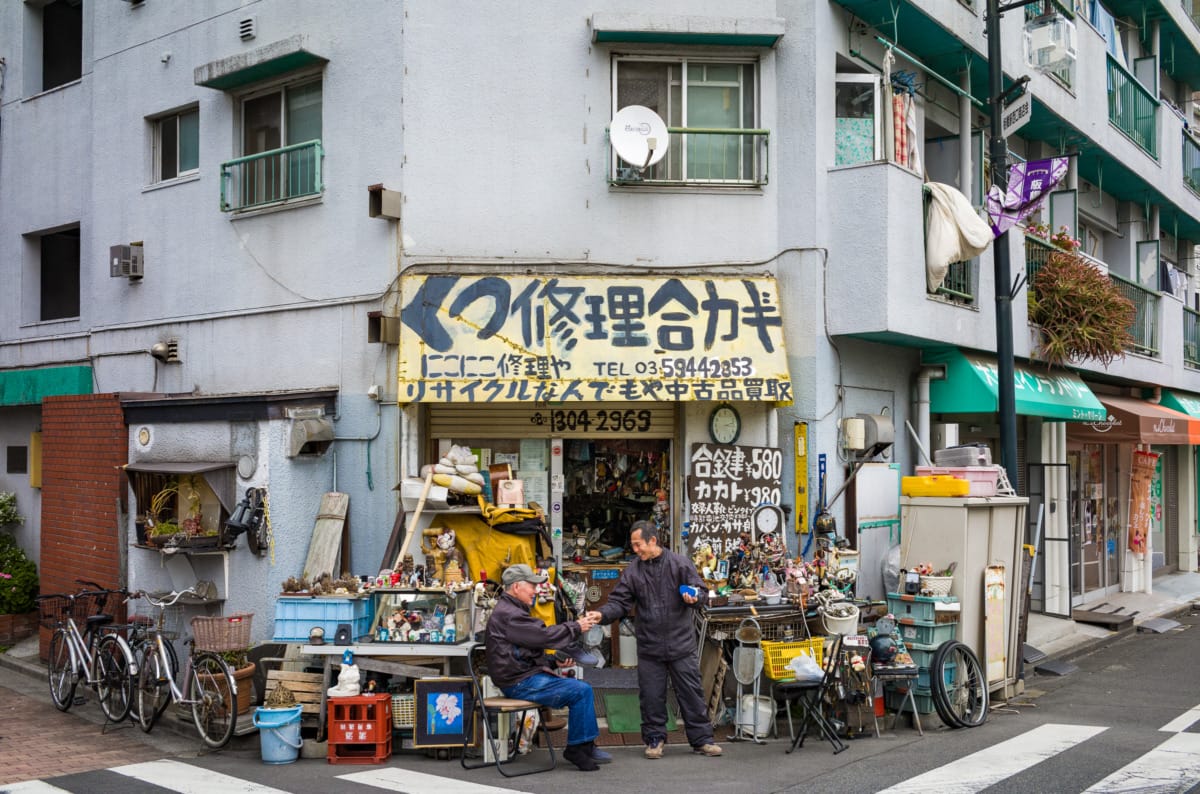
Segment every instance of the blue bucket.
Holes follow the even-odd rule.
[[[301,705],[284,708],[257,708],[253,716],[253,723],[260,731],[261,752],[263,762],[269,764],[284,764],[294,762],[303,743],[300,737]]]

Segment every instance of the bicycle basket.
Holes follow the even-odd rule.
[[[178,638],[181,632],[183,608],[181,604],[173,604],[160,609],[144,601],[139,601],[130,603],[131,609],[128,622],[151,628],[157,628],[165,639],[173,640]]]
[[[40,614],[39,618],[41,626],[50,629],[55,628],[59,622],[64,621],[71,604],[70,597],[63,595],[47,595],[36,598]]]
[[[115,617],[115,609],[119,604],[120,593],[104,591],[85,591],[75,595],[72,610],[72,617],[81,630],[88,617],[94,615],[107,614]]]
[[[244,650],[250,647],[251,626],[254,613],[238,613],[227,616],[208,617],[200,616],[193,617],[191,623],[196,649],[218,652]]]

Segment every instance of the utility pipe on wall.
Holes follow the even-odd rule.
[[[945,378],[945,367],[941,365],[924,366],[919,370],[916,383],[917,387],[916,403],[917,433],[919,444],[926,450],[930,450],[930,381],[935,380],[941,380]]]

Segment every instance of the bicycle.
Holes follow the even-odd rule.
[[[37,597],[42,625],[54,630],[49,646],[48,669],[48,684],[55,707],[65,712],[78,702],[74,693],[80,681],[93,688],[107,720],[115,723],[123,721],[130,712],[131,679],[137,672],[136,661],[129,646],[112,626],[113,616],[105,611],[113,597],[124,594],[119,590],[98,588],[73,594],[50,594]],[[77,618],[85,624],[82,634],[77,624]]]
[[[136,689],[136,720],[143,731],[149,732],[170,703],[190,705],[194,723],[201,738],[208,747],[219,750],[230,741],[236,726],[237,708],[236,699],[237,687],[231,669],[216,652],[196,649],[194,638],[187,642],[193,647],[185,664],[183,689],[177,684],[172,669],[172,659],[162,630],[157,626],[146,630],[149,642],[138,674]],[[184,596],[195,595],[195,591],[188,589],[157,598],[146,593],[137,593],[162,613]]]

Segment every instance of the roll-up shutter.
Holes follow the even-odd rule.
[[[505,404],[454,403],[430,405],[428,409],[429,439],[475,438],[586,438],[600,440],[607,438],[670,438],[674,436],[676,403],[610,403],[575,403],[559,406],[531,405],[519,403]]]

